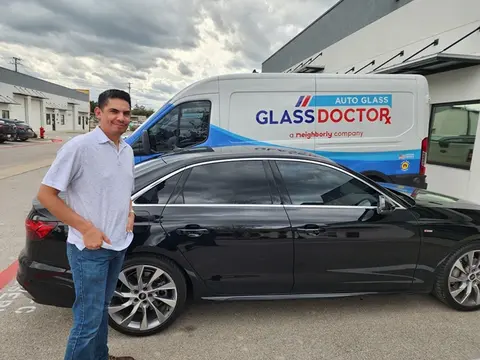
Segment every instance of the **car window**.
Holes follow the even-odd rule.
[[[160,183],[148,191],[143,194],[135,200],[135,204],[166,204],[174,190],[177,183],[182,173],[180,173],[175,175]]]
[[[297,205],[325,205],[348,206],[376,206],[378,202],[379,193],[368,185],[357,179],[339,170],[334,169],[324,165],[293,161],[276,161],[279,170],[284,182],[287,192],[292,204]]]
[[[273,203],[269,185],[264,166],[262,161],[235,161],[195,166],[192,170],[181,191],[174,201],[177,204],[271,204]]]

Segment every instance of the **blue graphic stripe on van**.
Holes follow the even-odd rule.
[[[379,106],[385,106],[392,107],[392,94],[369,94],[367,95],[312,95],[300,96],[297,101],[294,107],[327,107],[368,106],[372,107]]]
[[[308,106],[315,107],[313,106],[322,107],[331,107],[354,106],[387,106],[392,107],[392,94],[366,94],[352,95],[348,94],[346,95],[316,95],[312,96]]]
[[[214,147],[252,145],[274,147],[287,148],[311,152],[331,159],[354,170],[358,171],[377,170],[389,175],[398,174],[407,174],[418,173],[420,162],[421,150],[417,149],[397,151],[371,152],[345,152],[315,151],[301,148],[289,147],[251,139],[231,132],[211,124],[209,137],[207,141],[198,146],[210,146]],[[400,158],[406,153],[410,154],[409,162],[409,166],[407,170],[401,170],[401,164],[404,160]]]

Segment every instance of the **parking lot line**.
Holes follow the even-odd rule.
[[[2,289],[14,279],[19,266],[18,261],[19,260],[16,260],[0,273],[0,290]]]

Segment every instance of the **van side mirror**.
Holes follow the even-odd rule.
[[[387,214],[392,212],[395,210],[395,206],[383,195],[379,195],[379,199],[377,209],[377,213],[380,214]]]

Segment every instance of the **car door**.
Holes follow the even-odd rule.
[[[281,184],[280,189],[295,237],[294,292],[299,293],[368,292],[406,290],[411,286],[420,247],[420,236],[415,215],[408,210],[399,209],[387,214],[377,214],[377,207],[379,192],[371,186],[339,168],[309,161],[277,160],[272,165],[277,181]]]
[[[179,185],[163,211],[161,222],[172,246],[177,246],[207,285],[213,295],[258,295],[276,293],[288,293],[293,285],[293,242],[289,220],[283,207],[280,203],[279,194],[274,192],[273,183],[270,167],[266,167],[263,160],[244,159],[240,160],[217,161],[195,165],[187,170]]]

